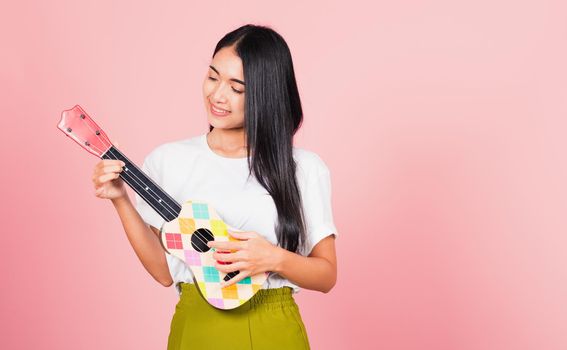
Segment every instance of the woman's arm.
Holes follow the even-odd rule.
[[[298,286],[307,289],[320,291],[327,294],[336,284],[337,274],[337,267],[335,247],[335,239],[334,235],[330,235],[320,241],[313,249],[308,257],[294,253],[277,246],[279,259],[274,271]]]
[[[224,251],[225,253],[214,252],[213,259],[222,262],[228,262],[232,264],[222,264],[216,263],[215,267],[220,271],[227,273],[235,271],[240,271],[238,275],[221,285],[228,286],[250,276],[267,271],[276,272],[300,287],[307,289],[316,290],[327,293],[335,286],[337,273],[335,247],[335,236],[330,236],[323,239],[313,248],[308,258],[294,253],[273,244],[257,233],[252,231],[242,232],[236,232],[228,231],[230,235],[241,241],[227,241],[223,242],[213,241],[206,243],[209,247]],[[234,251],[231,253],[225,252]]]
[[[170,286],[173,282],[167,263],[163,248],[159,240],[159,230],[145,223],[131,202],[128,195],[111,200],[118,213],[129,241],[139,259],[144,267],[156,281],[165,286]]]
[[[173,283],[159,238],[159,231],[145,223],[133,205],[130,200],[123,181],[119,176],[122,171],[125,164],[123,161],[112,159],[103,159],[95,165],[92,179],[95,189],[95,196],[104,199],[110,199],[117,211],[129,241],[138,257],[146,269],[156,281],[165,286],[169,286]]]

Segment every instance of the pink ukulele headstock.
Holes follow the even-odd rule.
[[[79,105],[77,105],[71,109],[63,111],[61,119],[58,125],[58,129],[59,129],[76,142],[84,149],[100,158],[112,145],[112,144],[105,133],[88,115]]]

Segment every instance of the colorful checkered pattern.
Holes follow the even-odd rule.
[[[194,232],[202,227],[212,231],[215,241],[237,241],[229,235],[227,229],[237,232],[241,231],[227,226],[212,207],[206,202],[189,200],[184,203],[177,219],[165,223],[161,230],[162,243],[169,253],[184,261],[191,270],[195,277],[196,283],[205,299],[212,305],[220,309],[233,309],[245,303],[260,289],[267,278],[268,273],[263,273],[248,277],[228,287],[221,288],[219,284],[226,275],[215,268],[215,260],[212,256],[214,252],[213,248],[203,253],[196,251],[191,244],[191,239]]]

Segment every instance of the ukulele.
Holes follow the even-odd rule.
[[[211,305],[222,310],[234,309],[245,303],[261,289],[268,276],[268,271],[247,277],[230,286],[222,287],[220,281],[228,281],[237,275],[239,271],[224,273],[215,268],[214,250],[207,246],[208,241],[239,241],[228,234],[228,230],[238,232],[243,232],[227,225],[210,204],[201,200],[186,200],[182,205],[178,203],[112,144],[104,132],[80,106],[77,105],[71,109],[63,111],[58,127],[62,132],[80,145],[85,150],[102,159],[122,160],[126,164],[118,176],[127,184],[165,220],[160,229],[159,237],[162,246],[167,253],[181,259],[190,269],[194,277],[194,282],[203,298]]]

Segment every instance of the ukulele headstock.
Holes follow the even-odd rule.
[[[64,133],[87,151],[100,158],[113,145],[105,133],[80,106],[77,105],[71,109],[62,111],[61,119],[57,127]]]

